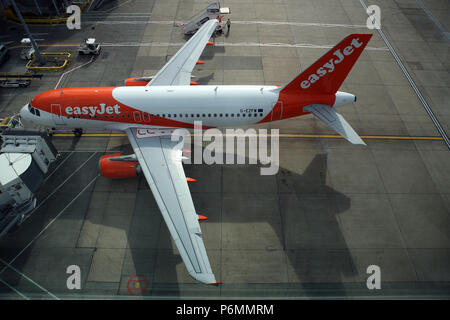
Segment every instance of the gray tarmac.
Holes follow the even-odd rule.
[[[378,31],[366,29],[367,14],[359,0],[270,0],[221,1],[231,9],[231,32],[216,37],[216,46],[206,48],[201,58],[206,63],[196,67],[193,73],[200,84],[252,84],[283,85],[292,79],[348,34],[369,32],[375,34],[340,90],[357,94],[357,102],[341,107],[340,111],[366,142],[368,146],[354,146],[342,139],[319,136],[336,134],[315,118],[308,116],[254,126],[275,129],[292,137],[280,137],[280,170],[275,176],[261,176],[260,165],[185,165],[186,176],[198,179],[190,187],[196,210],[210,219],[201,223],[205,245],[217,280],[224,283],[218,288],[199,284],[188,275],[144,178],[112,180],[99,176],[98,161],[103,154],[115,151],[132,152],[125,136],[53,136],[53,142],[61,154],[38,195],[39,208],[17,231],[0,240],[0,297],[5,298],[88,298],[233,297],[368,297],[449,298],[450,288],[450,151]],[[59,87],[123,85],[124,78],[155,74],[187,39],[173,23],[185,20],[206,6],[208,1],[132,1],[115,2],[83,17],[81,30],[69,31],[63,26],[31,26],[44,50],[73,52],[73,59],[64,72],[90,60],[76,55],[76,46],[87,37],[95,37],[104,44],[102,52],[93,62],[62,76]],[[450,134],[450,87],[449,40],[415,0],[370,0],[381,8],[382,30],[444,130]],[[0,89],[0,116],[14,114],[36,94],[53,88],[63,72],[46,72],[42,79],[33,81],[27,89]],[[450,30],[450,3],[444,0],[421,0],[446,30]],[[0,41],[16,45],[24,33],[18,25],[2,21]],[[79,265],[81,272],[81,290],[69,290],[66,285],[68,265]],[[381,268],[381,290],[367,290],[367,269],[372,264]],[[13,57],[0,68],[0,72],[25,72],[24,63],[17,57],[18,49],[12,49]],[[144,291],[132,290],[136,274],[148,281]],[[88,129],[91,134],[113,132]],[[309,138],[295,136],[302,134],[314,135]]]

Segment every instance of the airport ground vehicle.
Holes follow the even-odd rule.
[[[87,38],[84,43],[80,45],[78,49],[78,52],[80,55],[87,54],[85,55],[90,54],[96,55],[100,54],[101,50],[101,46],[100,43],[96,42],[96,39],[94,38]]]
[[[50,165],[57,157],[57,151],[44,132],[40,132],[36,130],[24,130],[21,128],[7,128],[1,135],[2,144],[0,152],[0,238],[19,225],[28,217],[36,206],[37,202],[35,194],[44,181],[44,177],[47,172]]]
[[[30,38],[24,38],[21,40],[22,48],[22,49],[20,53],[20,58],[24,60],[31,60],[35,51],[35,50],[31,44],[31,42]]]

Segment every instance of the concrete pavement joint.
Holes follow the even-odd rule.
[[[403,63],[392,46],[387,38],[381,28],[380,29],[376,29],[380,35],[399,66],[406,77],[410,85],[418,97],[433,123],[449,149],[450,149],[450,140],[433,111],[419,90],[414,81],[405,67]],[[367,13],[367,7],[363,0],[359,0],[361,4]]]
[[[97,175],[68,203],[48,224],[23,248],[7,265],[11,265],[24,251],[42,235],[44,231],[48,229],[57,219],[63,213],[64,213],[67,208],[74,202],[78,199],[80,195],[92,185],[92,183],[96,181],[99,176],[100,175]],[[1,274],[6,270],[7,266],[6,266],[0,271],[0,275]]]

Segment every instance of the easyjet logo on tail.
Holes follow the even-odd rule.
[[[355,48],[359,48],[364,43],[359,42],[359,38],[354,38],[351,43],[351,45],[345,47],[341,53],[341,49],[337,49],[333,54],[338,58],[336,60],[335,56],[325,63],[321,67],[316,70],[316,72],[309,75],[307,80],[301,81],[300,85],[303,90],[308,88],[322,77],[329,73],[333,72],[335,70],[335,66],[345,60],[345,58],[353,53]]]

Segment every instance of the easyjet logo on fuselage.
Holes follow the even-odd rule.
[[[106,104],[102,103],[101,102],[99,106],[85,106],[81,107],[79,106],[75,106],[73,107],[69,106],[65,108],[65,112],[69,115],[89,115],[91,116],[107,114],[119,114],[121,113],[120,108],[121,107],[117,104],[113,106],[106,106]]]
[[[332,72],[335,70],[335,66],[345,60],[345,57],[350,55],[354,52],[354,48],[358,48],[364,43],[358,42],[359,38],[354,38],[349,46],[344,48],[342,53],[340,48],[333,53],[338,59],[332,58],[330,60],[323,64],[323,66],[317,69],[315,73],[313,73],[308,76],[308,80],[303,80],[300,84],[301,88],[306,89],[310,87],[314,83],[327,74]]]

